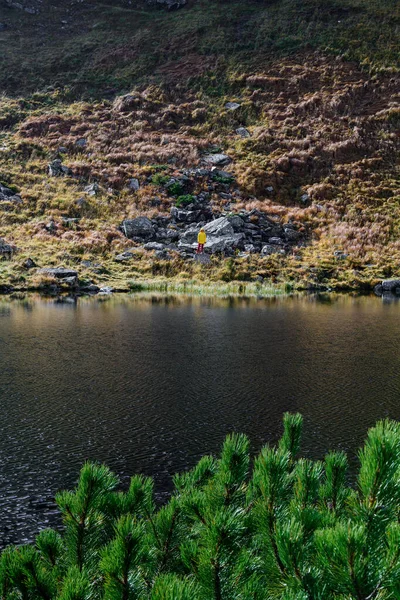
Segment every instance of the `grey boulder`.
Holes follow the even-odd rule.
[[[135,192],[139,190],[140,189],[140,185],[138,180],[137,178],[133,178],[129,180],[128,185],[128,189],[133,192]]]
[[[250,138],[251,136],[250,132],[245,128],[244,127],[240,127],[236,129],[236,134],[243,138]]]
[[[130,239],[136,238],[140,238],[149,241],[155,234],[155,228],[151,221],[146,217],[138,217],[134,219],[128,219],[123,221],[122,226],[123,231],[126,237]]]
[[[128,261],[132,259],[134,255],[132,252],[126,251],[116,256],[114,260],[117,262],[124,262]]]
[[[231,161],[230,157],[225,154],[221,153],[217,153],[215,154],[209,154],[203,157],[203,161],[208,164],[210,165],[217,166],[223,166],[229,164]]]
[[[261,254],[265,256],[273,254],[285,254],[285,252],[283,248],[278,247],[274,245],[267,244],[263,246],[261,250]]]
[[[208,237],[209,236],[218,236],[218,237],[227,235],[231,236],[235,233],[233,226],[230,221],[228,217],[221,217],[210,222],[205,225],[204,229]]]
[[[6,258],[11,259],[14,252],[15,252],[15,248],[10,244],[7,243],[4,239],[0,238],[0,256],[2,256]]]
[[[229,217],[228,218],[228,219],[235,233],[238,232],[242,232],[244,228],[245,224],[244,220],[238,215],[233,215]]]
[[[165,249],[165,245],[161,243],[155,242],[149,242],[144,245],[144,249],[149,250],[158,251],[162,251]]]
[[[50,276],[58,279],[62,279],[77,278],[78,274],[75,270],[62,267],[57,267],[55,268],[43,268],[38,270],[38,273]]]
[[[61,159],[56,159],[49,163],[48,167],[49,173],[50,176],[53,177],[68,176],[72,175],[72,170],[67,167],[63,165]]]
[[[374,291],[377,295],[385,295],[389,294],[400,295],[400,279],[393,279],[391,280],[386,280],[382,281],[382,283],[375,286]]]
[[[225,107],[227,110],[234,111],[240,108],[241,104],[236,102],[227,102],[225,105]]]

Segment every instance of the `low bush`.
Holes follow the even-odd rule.
[[[193,195],[189,194],[185,194],[187,195],[182,195],[178,197],[175,204],[178,208],[187,206],[193,203],[195,199]]]
[[[56,499],[64,521],[62,533],[47,529],[39,534],[35,544],[5,549],[0,559],[0,585],[3,598],[83,600],[102,598],[109,600],[362,600],[386,600],[400,598],[400,527],[398,519],[400,496],[400,424],[389,420],[380,422],[368,432],[365,444],[359,453],[360,467],[354,488],[347,483],[347,458],[343,452],[330,452],[323,461],[298,458],[302,429],[302,416],[285,414],[284,433],[276,447],[265,446],[253,462],[250,457],[248,437],[237,434],[229,435],[224,442],[220,458],[205,455],[193,469],[174,477],[174,490],[167,505],[156,507],[152,480],[140,475],[133,477],[126,492],[117,491],[119,480],[105,465],[84,464],[76,490],[59,493]]]

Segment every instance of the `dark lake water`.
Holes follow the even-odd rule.
[[[284,411],[300,411],[305,417],[304,455],[321,458],[330,449],[348,450],[353,464],[368,427],[383,417],[400,418],[400,304],[369,297],[332,296],[249,300],[130,298],[126,296],[107,300],[81,299],[75,304],[42,299],[15,301],[0,298],[0,544],[27,540],[42,527],[56,522],[51,499],[57,490],[73,486],[85,458],[105,462],[120,475],[123,485],[136,471],[155,476],[160,497],[170,489],[170,475],[193,465],[204,453],[217,453],[227,432],[238,431],[249,434],[255,452],[265,443],[278,440]]]

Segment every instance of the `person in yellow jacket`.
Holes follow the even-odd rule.
[[[206,242],[207,238],[205,230],[202,228],[201,228],[199,233],[198,234],[198,243],[197,254],[199,254],[203,253],[204,249],[204,246]]]

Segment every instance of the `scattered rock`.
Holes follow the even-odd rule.
[[[76,204],[78,208],[86,208],[88,205],[88,201],[84,198],[80,198],[76,200],[75,204]]]
[[[136,217],[138,218],[125,220],[122,224],[122,228],[124,233],[127,238],[131,239],[138,238],[139,240],[142,239],[149,241],[155,234],[155,228],[151,221],[146,217]]]
[[[6,259],[11,260],[12,256],[16,250],[16,248],[12,245],[6,242],[4,239],[0,238],[0,257],[4,257]]]
[[[298,241],[301,237],[301,233],[296,230],[292,225],[287,225],[283,226],[285,238],[288,242],[294,242]]]
[[[285,254],[285,251],[281,248],[274,245],[267,244],[262,247],[261,254],[265,256],[267,255],[276,254]]]
[[[208,164],[216,166],[223,166],[228,164],[231,162],[231,158],[225,154],[219,153],[215,153],[217,154],[209,154],[203,157],[203,161],[207,163]]]
[[[386,280],[382,281],[382,283],[375,286],[374,291],[376,294],[381,295],[389,294],[400,295],[400,279],[392,279],[390,280]]]
[[[179,233],[177,230],[168,228],[159,228],[156,234],[156,237],[157,241],[168,242],[174,242],[178,240],[179,238]]]
[[[70,227],[77,224],[82,219],[78,218],[62,217],[62,222],[64,226],[69,227]]]
[[[129,180],[128,185],[128,189],[133,192],[137,192],[140,188],[139,180],[135,178],[133,178]]]
[[[284,242],[281,238],[277,237],[272,237],[268,239],[268,243],[272,245],[284,246]]]
[[[33,259],[29,258],[22,263],[23,268],[28,269],[36,268],[37,266],[37,265]]]
[[[90,294],[95,294],[99,293],[100,289],[101,288],[92,282],[88,282],[79,285],[79,291]]]
[[[341,251],[335,251],[334,254],[336,260],[346,260],[348,258],[348,254],[345,253]]]
[[[149,250],[158,251],[162,251],[165,249],[165,245],[161,243],[155,242],[149,242],[144,245],[144,249]]]
[[[45,226],[45,228],[48,232],[52,234],[56,233],[58,228],[54,220],[52,218]]]
[[[245,128],[244,127],[240,127],[236,129],[236,134],[243,138],[250,138],[251,136],[250,132]]]
[[[62,164],[62,160],[60,159],[56,159],[51,162],[50,162],[48,166],[49,174],[51,177],[70,176],[72,175],[72,170]]]
[[[207,224],[204,228],[208,236],[218,236],[218,237],[226,235],[234,235],[234,229],[228,217],[221,217]]]
[[[87,145],[87,140],[85,138],[81,138],[77,140],[75,145],[80,148],[85,148]]]
[[[101,295],[112,295],[110,294],[114,293],[114,288],[110,286],[103,286],[105,287],[101,287],[98,292],[100,296]]]
[[[38,270],[38,273],[59,279],[77,278],[79,274],[75,270],[62,267],[57,267],[55,268],[43,268]]]
[[[241,104],[236,102],[227,102],[225,105],[225,107],[227,110],[234,111],[240,108]]]
[[[156,258],[163,260],[171,260],[172,257],[171,256],[167,250],[166,248],[160,250],[156,250],[155,255]]]
[[[15,203],[17,204],[22,203],[22,199],[20,195],[16,193],[13,189],[7,187],[0,184],[0,202],[10,202]]]
[[[126,251],[116,256],[114,259],[117,262],[126,262],[130,260],[134,257],[134,253],[130,252],[131,251]]]
[[[99,194],[101,190],[101,189],[98,183],[97,182],[93,182],[95,183],[89,185],[84,188],[84,192],[88,195],[91,196],[95,196]]]
[[[229,221],[235,233],[243,231],[245,224],[244,220],[238,215],[231,215],[233,216],[228,217],[228,221]]]

